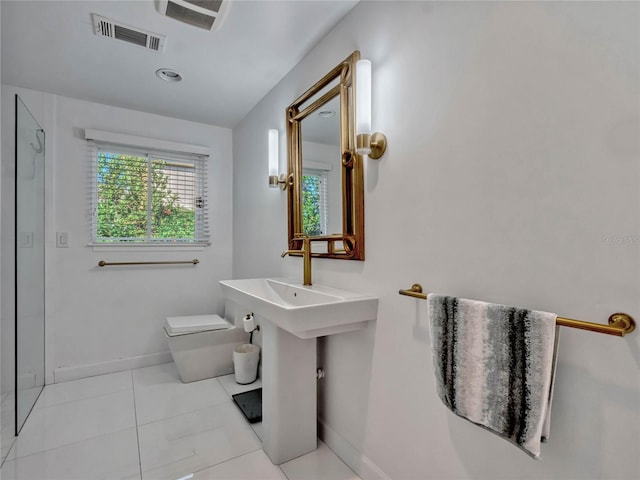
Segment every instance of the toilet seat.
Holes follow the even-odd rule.
[[[195,315],[183,316],[167,317],[164,328],[169,337],[214,330],[221,330],[231,328],[231,324],[217,314],[209,315]]]

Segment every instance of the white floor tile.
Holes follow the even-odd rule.
[[[249,425],[251,426],[251,427],[260,440],[262,443],[263,441],[263,432],[264,434],[263,427],[263,423],[261,422],[257,422]]]
[[[0,463],[8,454],[15,441],[15,392],[11,392],[3,395],[0,405],[0,442],[1,446],[0,451]]]
[[[318,449],[313,452],[280,465],[281,468],[289,480],[359,480],[360,478],[348,467],[323,443],[318,441]]]
[[[261,448],[261,444],[238,409],[230,400],[224,403],[186,414],[139,426],[139,444],[143,479],[176,479]]]
[[[287,480],[281,469],[271,463],[271,462],[261,449],[247,454],[217,465],[195,473],[193,479],[199,480]]]
[[[251,384],[243,385],[236,383],[234,374],[224,376],[216,377],[223,387],[231,400],[235,394],[261,388],[262,384],[259,378]],[[260,422],[249,424],[261,441],[262,441],[263,435],[262,422]]]
[[[261,379],[260,381],[259,377],[255,382],[247,385],[243,385],[236,383],[234,374],[216,377],[224,389],[230,397],[235,394],[257,389],[262,387]]]
[[[9,454],[8,459],[25,456],[103,435],[124,430],[135,426],[133,395],[131,391],[125,391],[93,398],[85,399],[34,410],[29,417]]]
[[[180,380],[175,365],[170,363],[133,370],[134,389],[136,405],[137,423],[141,425],[198,410],[213,405],[228,401],[228,397],[221,385],[215,378],[184,384]]]
[[[166,363],[132,370],[134,382],[134,388],[151,387],[163,384],[182,384],[178,374],[177,369],[174,363],[170,362],[171,363]]]
[[[123,391],[132,390],[132,376],[131,371],[127,371],[91,377],[65,382],[47,385],[39,398],[35,408],[43,408],[64,403]]]
[[[2,480],[75,480],[124,479],[129,480],[140,479],[140,471],[135,427],[127,430],[94,438],[9,461],[4,464],[0,473]]]
[[[44,386],[38,386],[34,387],[22,388],[18,391],[18,411],[19,419],[17,420],[24,422],[31,411],[39,401],[39,397],[43,391]],[[18,427],[21,428],[22,424]]]
[[[2,480],[96,480],[100,479],[147,480],[190,478],[197,480],[358,480],[360,479],[320,441],[318,450],[277,467],[272,464],[261,449],[262,423],[249,424],[231,399],[231,395],[261,387],[260,381],[245,386],[237,384],[233,375],[186,384],[180,381],[174,363],[57,384],[45,389],[0,472]]]

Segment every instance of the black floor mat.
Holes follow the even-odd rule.
[[[262,422],[262,387],[254,390],[232,395],[234,401],[250,423]]]

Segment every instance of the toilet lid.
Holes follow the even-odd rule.
[[[210,315],[198,315],[167,317],[166,319],[165,328],[168,335],[172,336],[205,331],[226,329],[232,327],[226,320],[215,314]]]

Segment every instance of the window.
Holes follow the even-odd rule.
[[[323,235],[327,233],[328,207],[327,190],[328,178],[326,173],[322,171],[313,169],[304,169],[302,180],[303,210],[303,233],[310,236]]]
[[[92,155],[94,166],[92,178],[93,204],[92,240],[94,245],[208,245],[206,186],[206,155],[181,154],[98,142],[94,142],[95,147]]]

